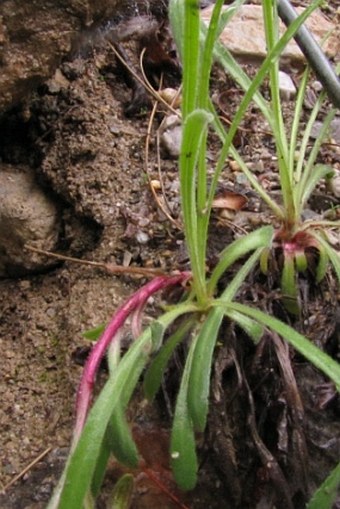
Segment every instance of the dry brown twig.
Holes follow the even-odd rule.
[[[122,274],[137,275],[147,277],[153,277],[161,275],[165,275],[164,270],[160,269],[153,268],[133,267],[125,267],[121,265],[117,265],[108,263],[92,261],[88,260],[83,260],[78,258],[67,256],[33,247],[34,246],[26,245],[25,249],[39,254],[57,259],[62,261],[66,261],[79,264],[84,265],[95,267],[105,271],[110,274]]]
[[[150,189],[153,196],[158,207],[162,212],[169,220],[173,224],[179,229],[181,230],[181,226],[171,215],[168,211],[167,208],[169,209],[165,195],[163,180],[161,176],[160,166],[159,149],[159,145],[157,144],[157,161],[159,179],[163,195],[164,201],[166,206],[163,205],[158,196],[149,173],[149,150],[151,134],[152,130],[152,126],[154,118],[157,108],[158,103],[157,100],[154,104],[148,123],[147,134],[145,142],[145,154],[144,158],[145,170],[148,180]]]
[[[6,491],[14,484],[19,480],[30,470],[46,456],[52,449],[52,447],[51,446],[46,449],[39,455],[28,465],[18,474],[7,483],[1,490],[1,494],[5,494]]]
[[[169,105],[150,84],[145,82],[129,65],[122,57],[114,46],[114,45],[109,42],[109,45],[111,49],[122,64],[141,85],[153,96],[156,101],[160,102],[168,109],[174,114],[179,115],[179,112]]]
[[[160,201],[149,173],[149,156],[150,140],[152,132],[152,126],[158,105],[158,100],[156,100],[153,106],[150,116],[147,129],[147,134],[145,142],[145,154],[144,158],[145,164],[145,172],[147,176],[150,188],[150,189],[158,207],[169,220],[177,229],[182,230],[180,223],[171,216],[171,209],[167,200],[161,170],[161,166],[159,142],[159,133],[161,126],[157,129],[156,137],[157,149],[157,160],[158,176],[163,196],[164,204]],[[148,82],[143,65],[143,58],[145,51],[145,47],[140,56],[140,66],[143,77],[148,85],[152,88],[151,84]],[[160,87],[162,86],[162,80],[163,76],[161,76]],[[158,92],[154,90],[155,94],[160,97]]]

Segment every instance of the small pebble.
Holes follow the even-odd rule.
[[[56,316],[56,312],[55,308],[54,308],[51,307],[46,310],[46,315],[50,318],[52,318]]]
[[[240,166],[239,165],[236,161],[232,160],[230,161],[229,162],[229,166],[232,171],[238,171],[240,170]]]
[[[165,88],[159,92],[159,95],[170,105],[174,108],[178,108],[180,106],[181,102],[181,95],[177,89],[171,88]]]
[[[181,126],[176,126],[171,129],[165,130],[161,135],[160,140],[163,147],[171,157],[176,158],[180,155],[180,150],[182,139],[182,130]]]
[[[290,76],[282,71],[279,71],[279,86],[281,99],[284,101],[289,101],[293,99],[296,95],[296,88]]]
[[[248,169],[250,169],[252,171],[259,173],[263,173],[266,169],[264,163],[262,159],[248,163]]]
[[[155,179],[156,180],[152,180],[151,179],[150,184],[154,190],[159,190],[161,189],[161,185],[160,181]]]
[[[321,92],[323,88],[323,86],[321,82],[317,80],[313,82],[311,86],[312,86],[313,90],[316,92]]]
[[[179,157],[182,139],[182,130],[181,121],[178,115],[173,114],[166,117],[162,123],[160,131],[161,132],[160,139],[161,143],[163,147],[168,153],[171,157],[175,158]]]
[[[146,233],[142,231],[138,231],[136,234],[136,238],[137,242],[141,244],[145,244],[149,241],[149,237]]]

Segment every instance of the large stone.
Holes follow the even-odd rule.
[[[94,28],[112,15],[125,0],[0,0],[0,111],[21,100],[27,93],[52,75],[64,55],[68,53],[79,32],[89,30],[89,26]]]
[[[262,10],[261,6],[249,4],[241,7],[224,29],[220,39],[233,54],[247,61],[252,61],[265,58],[266,54],[266,46]],[[314,11],[305,24],[319,43],[330,31],[332,33],[323,46],[325,53],[330,57],[336,56],[340,51],[340,43],[339,30],[336,25],[332,23],[319,11]],[[295,42],[293,41],[287,45],[282,58],[286,61],[292,61],[295,63],[303,63],[305,57]],[[204,21],[209,22],[212,13],[213,5],[201,11]],[[280,31],[282,35],[286,29],[284,24],[280,23]],[[298,13],[302,12],[303,8],[296,8]],[[226,5],[223,9],[229,9]]]
[[[27,244],[41,249],[52,250],[56,247],[59,233],[59,222],[56,206],[46,195],[35,182],[32,173],[26,169],[15,169],[8,165],[1,165],[0,170],[0,277],[11,277],[20,276],[30,272],[44,269],[56,263],[24,249]]]

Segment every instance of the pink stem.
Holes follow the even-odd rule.
[[[185,281],[189,279],[190,273],[186,272],[182,272],[177,275],[171,276],[160,276],[153,279],[138,290],[121,305],[112,317],[110,322],[100,338],[94,346],[85,364],[77,395],[77,400],[76,404],[77,414],[74,435],[74,443],[78,440],[81,432],[85,423],[92,396],[92,392],[97,372],[101,361],[110,343],[115,340],[120,329],[124,324],[129,315],[135,310],[143,307],[146,303],[149,297],[158,291]]]

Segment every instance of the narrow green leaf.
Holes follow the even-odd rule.
[[[150,339],[150,334],[144,334],[138,345],[138,349],[132,347],[127,356],[122,359],[123,368],[115,379],[109,379],[102,390],[99,396],[90,412],[83,431],[78,443],[72,454],[67,467],[65,483],[62,491],[58,509],[82,509],[85,495],[90,488],[95,469],[99,456],[106,429],[112,413],[117,407],[123,394],[125,385],[128,380],[136,384],[138,379],[147,359],[147,355],[141,349]],[[128,362],[123,363],[129,354]]]
[[[248,167],[232,144],[230,151],[231,155],[239,165],[240,169],[246,177],[256,193],[257,192],[259,196],[269,207],[273,212],[278,219],[284,219],[284,213],[282,208],[275,200],[271,198],[269,193],[264,189],[258,179]]]
[[[314,494],[312,498],[308,504],[306,509],[332,509],[333,505],[336,500],[338,492],[340,485],[340,463],[332,470],[332,471],[326,479]]]
[[[134,477],[130,474],[125,474],[119,479],[115,485],[114,489],[112,493],[111,498],[107,505],[107,509],[129,509],[131,506],[133,492],[134,486]]]
[[[223,310],[217,308],[213,308],[206,317],[198,335],[193,354],[188,390],[188,400],[189,414],[192,419],[195,430],[200,431],[204,431],[205,427],[209,404],[210,379],[212,360],[214,350],[218,334],[224,314]]]
[[[205,277],[205,250],[202,250],[200,236],[203,233],[198,231],[198,215],[196,196],[196,168],[201,145],[206,140],[205,135],[208,123],[213,119],[212,115],[207,111],[200,109],[193,112],[188,115],[184,123],[180,158],[179,162],[180,166],[181,201],[186,241],[190,258],[192,272],[193,274],[193,285],[199,301],[204,303],[206,294]]]
[[[214,304],[224,306],[227,311],[230,309],[238,311],[254,319],[278,333],[301,354],[315,366],[319,369],[335,383],[338,391],[340,391],[340,364],[334,360],[328,355],[317,347],[310,341],[292,328],[279,320],[257,309],[255,309],[243,304],[232,302],[227,303],[216,300]]]
[[[268,274],[268,268],[270,252],[270,248],[269,247],[265,247],[262,251],[261,253],[260,260],[260,268],[262,273],[266,275]]]
[[[336,110],[332,109],[328,113],[325,118],[320,132],[315,141],[306,163],[301,158],[298,162],[295,174],[296,182],[296,186],[294,190],[295,201],[299,210],[300,215],[309,197],[320,179],[327,176],[332,170],[330,167],[328,172],[322,169],[322,165],[315,165],[321,146],[326,137],[331,122],[335,116]],[[325,95],[324,91],[318,99],[308,120],[302,143],[302,150],[306,152],[310,136],[315,120],[323,102]],[[321,166],[318,174],[316,171],[317,166]]]
[[[176,43],[176,47],[180,57],[183,62],[184,44],[184,19],[185,15],[184,10],[184,2],[181,0],[169,0],[169,19],[173,36]]]
[[[292,176],[289,171],[289,158],[288,145],[281,104],[279,80],[279,62],[276,58],[272,62],[269,68],[269,84],[271,96],[271,101],[273,116],[275,141],[278,158],[278,163],[281,182],[286,182],[292,185]],[[279,22],[277,8],[277,3],[270,0],[263,0],[262,5],[262,9],[265,31],[267,51],[271,52],[279,40]],[[289,193],[290,189],[282,185],[282,193],[285,206],[291,203],[293,197]]]
[[[236,273],[233,279],[229,283],[221,295],[220,299],[224,301],[228,301],[234,299],[242,284],[245,280],[248,275],[254,268],[257,264],[261,256],[262,248],[258,248],[242,265]]]
[[[213,353],[217,337],[224,313],[224,309],[213,308],[209,312],[203,323],[202,327],[198,335],[195,350],[193,354],[192,364],[189,383],[188,402],[190,414],[194,425],[195,430],[203,431],[205,427],[209,404],[210,378]],[[223,302],[228,302],[233,299],[247,276],[259,259],[261,252],[261,248],[258,248],[247,260],[238,271],[223,293],[220,299]]]
[[[185,120],[187,114],[194,110],[197,106],[196,102],[198,89],[200,69],[199,67],[200,57],[199,30],[199,6],[197,0],[193,0],[189,2],[180,0],[171,0],[169,3],[169,19],[176,44],[183,66],[183,92],[182,107],[183,119]]]
[[[109,378],[91,409],[79,441],[71,453],[61,479],[49,504],[48,509],[56,508],[61,509],[83,509],[83,503],[86,493],[90,488],[102,445],[109,422],[113,413],[123,400],[126,387],[131,387],[136,384],[147,361],[149,351],[152,346],[150,327],[133,344],[120,362],[115,377]],[[158,319],[166,327],[178,317],[191,311],[193,305],[181,304]]]
[[[146,397],[150,400],[153,399],[158,391],[161,384],[163,375],[169,361],[176,347],[187,335],[194,324],[195,319],[189,318],[180,326],[179,326],[175,333],[170,336],[160,351],[156,356],[148,368],[145,375],[143,384]]]
[[[130,427],[125,416],[125,410],[120,403],[118,404],[115,409],[110,421],[108,432],[111,433],[110,444],[111,449],[116,459],[121,463],[132,468],[136,468],[138,464],[138,451],[131,434]],[[134,388],[135,384],[131,387]]]
[[[316,164],[313,168],[311,173],[308,179],[304,184],[303,191],[300,202],[301,209],[307,201],[314,190],[316,186],[319,182],[333,171],[329,165],[320,164]]]
[[[186,491],[194,488],[197,482],[197,475],[198,465],[196,451],[196,446],[192,423],[191,423],[186,405],[180,403],[177,410],[173,424],[172,430],[171,451],[171,466],[176,482],[180,488]]]
[[[230,155],[238,164],[241,170],[247,178],[253,188],[278,218],[284,218],[283,212],[280,206],[270,196],[261,185],[256,176],[247,166],[241,156],[233,145],[230,146]],[[217,113],[214,105],[210,98],[209,103],[209,111],[214,115],[213,127],[222,142],[223,143],[227,135],[227,133]],[[216,187],[218,183],[218,179],[225,164],[225,158],[220,157],[218,161],[212,183],[210,189],[208,203],[208,207],[210,207],[216,192]]]
[[[249,336],[255,344],[258,344],[263,336],[264,330],[263,325],[243,314],[233,310],[234,311],[226,311],[226,315],[233,321],[237,323]]]
[[[202,108],[208,108],[209,93],[210,77],[213,60],[213,49],[216,39],[218,36],[219,22],[221,19],[221,11],[224,1],[225,0],[216,0],[211,17],[207,33],[204,42],[202,57],[200,78],[198,100],[198,106]]]
[[[103,440],[97,462],[95,468],[91,485],[91,493],[94,499],[98,496],[104,479],[107,465],[110,455],[110,450],[109,441],[106,435]]]
[[[327,241],[322,234],[311,231],[312,235],[314,236],[325,251],[329,259],[333,266],[339,281],[340,283],[340,255]]]
[[[291,129],[291,133],[289,147],[289,170],[291,174],[291,178],[293,179],[295,175],[294,174],[295,158],[297,147],[297,143],[300,130],[300,124],[303,107],[308,80],[310,73],[310,69],[308,65],[303,73],[298,92],[298,94],[296,99]],[[305,151],[300,148],[299,153],[299,158],[304,160],[305,156]],[[299,179],[297,175],[297,182]]]
[[[322,144],[325,140],[329,131],[330,125],[335,116],[337,110],[333,108],[327,113],[326,117],[323,122],[320,132],[318,136],[315,140],[314,144],[308,158],[308,160],[305,166],[303,177],[300,181],[304,184],[308,184],[307,183],[314,171],[315,162],[318,156]]]
[[[109,371],[109,376],[112,377],[116,376],[116,371],[121,358],[121,340],[122,332],[120,329],[112,339],[111,343],[108,348],[106,355]]]
[[[265,248],[270,247],[273,235],[273,226],[264,226],[247,235],[241,237],[235,240],[222,251],[220,255],[220,259],[213,271],[208,284],[208,290],[210,294],[212,294],[218,282],[222,275],[235,261],[243,256],[250,251],[255,250],[261,247]]]
[[[193,489],[197,481],[197,473],[198,467],[195,438],[193,427],[188,408],[188,386],[193,354],[195,347],[196,338],[194,337],[189,351],[183,373],[179,392],[177,398],[174,418],[171,435],[170,454],[171,460],[171,467],[173,471],[175,480],[181,489],[185,490],[189,490]]]
[[[214,55],[216,59],[222,66],[242,88],[245,92],[249,89],[252,83],[252,81],[245,72],[226,47],[220,42],[216,41],[214,49]],[[269,118],[271,123],[271,111],[270,106],[258,90],[260,83],[254,93],[253,98],[255,102],[265,116],[268,121]],[[205,34],[207,29],[202,21],[201,28],[202,33]]]
[[[150,324],[151,332],[151,337],[153,345],[153,350],[157,352],[162,344],[164,335],[166,329],[164,328],[163,324],[156,320],[155,320]]]
[[[305,172],[306,166],[306,156],[310,139],[311,132],[323,103],[326,95],[325,92],[322,92],[317,99],[311,112],[308,118],[307,124],[305,127],[302,138],[299,148],[299,157],[296,164],[296,168],[294,174],[294,178],[296,183],[300,183]],[[301,195],[304,189],[299,187],[294,189],[295,194]],[[296,200],[299,201],[299,197],[297,195]]]
[[[318,251],[319,253],[319,258],[317,267],[316,272],[316,282],[319,283],[322,281],[326,274],[328,266],[329,266],[329,258],[325,249],[322,245],[319,245]]]
[[[297,272],[304,272],[306,271],[308,267],[308,263],[306,254],[303,248],[302,250],[297,250],[295,253],[295,264]]]
[[[182,109],[183,119],[186,120],[187,114],[189,114],[197,108],[197,100],[199,80],[201,71],[200,66],[200,55],[199,32],[200,17],[199,4],[198,0],[184,1],[184,20],[183,43],[183,75],[182,79],[183,83],[182,90]]]
[[[282,272],[281,277],[281,288],[283,296],[282,300],[285,307],[289,312],[295,315],[298,315],[300,311],[298,301],[298,290],[296,278],[297,278],[295,267],[295,263],[294,254],[290,253],[284,252],[284,259]]]

